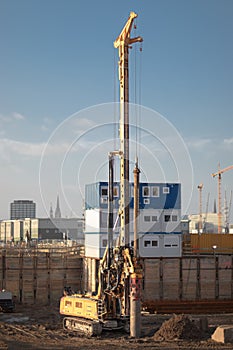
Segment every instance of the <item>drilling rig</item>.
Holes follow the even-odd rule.
[[[131,248],[129,242],[129,73],[128,69],[129,63],[129,49],[132,44],[138,42],[143,42],[141,37],[130,38],[130,35],[134,20],[138,16],[132,11],[122,31],[114,43],[114,47],[118,48],[119,56],[120,109],[120,124],[119,128],[120,150],[109,152],[108,191],[108,243],[103,257],[100,261],[98,273],[98,290],[96,295],[82,294],[75,294],[69,289],[65,289],[65,295],[61,298],[60,305],[60,313],[64,315],[63,324],[64,328],[68,330],[75,331],[89,335],[100,335],[103,329],[114,330],[122,328],[130,332],[131,336],[140,337],[140,298],[142,271],[137,251],[137,239],[134,239],[134,249]],[[120,199],[118,216],[120,220],[120,231],[118,244],[113,246],[113,209],[114,157],[120,158]],[[136,162],[134,173],[134,212],[137,217],[138,211],[138,196],[139,170]],[[136,230],[133,237],[136,238]]]

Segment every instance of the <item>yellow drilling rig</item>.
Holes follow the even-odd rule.
[[[134,229],[134,249],[130,248],[129,239],[129,72],[128,74],[129,49],[132,44],[138,42],[143,42],[141,37],[130,38],[130,35],[134,20],[138,16],[132,11],[122,31],[114,43],[114,47],[118,49],[119,55],[120,110],[120,125],[119,129],[120,133],[120,149],[109,153],[108,209],[108,243],[103,257],[100,262],[98,274],[98,291],[96,295],[80,294],[74,294],[67,289],[60,301],[60,313],[64,315],[63,324],[64,328],[68,330],[75,331],[89,335],[100,335],[103,329],[112,330],[122,328],[130,332],[131,336],[140,337],[140,300],[142,273],[137,251],[137,245],[136,232]],[[120,158],[120,202],[119,206],[120,232],[117,246],[113,246],[113,198],[114,168],[113,164],[115,156]],[[138,204],[139,170],[136,163],[134,171],[134,213],[138,213]]]

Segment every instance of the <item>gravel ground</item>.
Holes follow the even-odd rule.
[[[211,335],[219,324],[233,324],[233,314],[217,315],[188,316],[178,315],[160,315],[142,314],[142,336],[139,340],[131,339],[126,333],[116,332],[103,332],[100,337],[86,338],[73,333],[68,333],[63,330],[62,325],[62,320],[57,306],[39,307],[41,306],[26,306],[18,305],[15,312],[11,314],[0,314],[0,349],[18,350],[23,349],[66,349],[92,350],[115,349],[163,349],[197,349],[201,350],[210,349],[233,349],[233,344],[223,344],[217,343],[211,340]],[[205,331],[199,332],[196,327],[199,323],[200,318],[208,321],[208,326]]]

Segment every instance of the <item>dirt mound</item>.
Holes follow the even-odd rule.
[[[201,331],[196,325],[188,316],[184,315],[174,315],[172,318],[164,322],[160,328],[154,335],[154,339],[157,340],[172,340],[179,339],[192,340],[201,339]]]

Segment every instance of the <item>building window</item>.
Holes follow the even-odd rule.
[[[157,186],[153,186],[152,189],[152,197],[159,197],[159,187]]]
[[[149,197],[150,195],[150,190],[149,186],[143,186],[143,197]]]
[[[150,216],[144,216],[144,222],[150,222]]]
[[[155,221],[153,222],[157,221],[157,216],[152,216],[152,221]]]
[[[170,192],[170,188],[168,187],[163,187],[163,194],[169,194]]]
[[[106,187],[102,187],[101,190],[101,196],[103,197],[107,197],[108,195],[108,188]]]
[[[158,247],[158,241],[156,240],[152,240],[152,247]]]
[[[164,217],[164,221],[167,222],[171,221],[171,215],[165,215]]]
[[[113,196],[115,197],[119,197],[119,193],[118,188],[117,186],[114,186],[113,191]]]
[[[172,215],[172,221],[175,222],[177,221],[177,215]]]
[[[177,247],[178,247],[178,244],[175,243],[171,244],[173,243],[168,243],[164,245],[165,248],[169,248],[174,247],[172,248]]]
[[[147,240],[145,240],[144,243],[144,247],[150,247],[151,245],[151,241]]]
[[[103,239],[102,242],[102,247],[106,247],[107,245],[107,239]]]
[[[144,204],[150,204],[150,199],[149,198],[145,198],[144,200]]]

